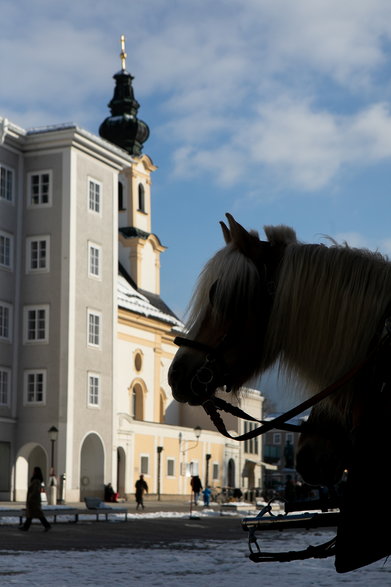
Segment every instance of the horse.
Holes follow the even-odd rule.
[[[191,301],[185,337],[179,340],[180,346],[169,369],[168,379],[175,400],[193,405],[207,405],[218,389],[238,392],[243,385],[273,366],[285,375],[293,393],[303,399],[312,398],[340,379],[340,384],[313,408],[308,425],[301,438],[297,463],[305,479],[326,485],[335,481],[348,468],[348,480],[337,533],[335,565],[337,572],[347,572],[391,554],[390,533],[385,534],[377,516],[358,516],[373,492],[374,472],[378,475],[387,467],[389,439],[387,431],[391,400],[389,326],[391,287],[391,262],[379,253],[338,244],[330,238],[326,244],[308,244],[298,241],[295,231],[285,225],[263,227],[267,240],[261,240],[257,231],[248,231],[227,213],[228,224],[220,222],[226,245],[205,264]],[[388,500],[388,491],[381,484],[377,488],[380,499]],[[391,524],[391,514],[387,513],[387,524]]]

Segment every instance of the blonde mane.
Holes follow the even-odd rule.
[[[279,277],[277,290],[266,338],[268,347],[265,361],[274,362],[278,360],[280,368],[292,383],[303,386],[307,393],[313,394],[333,382],[365,357],[371,343],[376,336],[391,296],[391,265],[388,259],[376,253],[361,249],[352,249],[345,245],[334,245],[329,247],[318,245],[290,244],[286,249]]]
[[[256,304],[259,294],[259,278],[257,270],[253,263],[239,252],[235,247],[230,244],[217,252],[208,262],[201,273],[187,312],[187,328],[190,332],[195,324],[201,324],[208,306],[211,289],[216,284],[214,295],[212,318],[217,322],[222,322],[228,319],[232,319],[232,307],[238,312],[242,311],[246,312]]]
[[[201,329],[207,338],[217,332],[226,333],[228,327],[236,333],[237,344],[249,359],[245,368],[242,363],[238,367],[245,374],[258,375],[276,363],[289,382],[289,390],[306,395],[312,395],[331,384],[366,357],[371,344],[379,334],[391,296],[391,262],[378,253],[336,244],[333,240],[330,246],[298,243],[294,230],[285,226],[268,227],[264,230],[271,245],[284,251],[278,273],[276,290],[266,331],[262,331],[262,321],[258,319],[260,314],[268,316],[269,308],[262,307],[262,297],[267,286],[254,263],[232,243],[217,252],[205,266],[201,274],[190,305],[187,324],[189,338],[194,338]],[[353,383],[324,403],[324,408],[346,415],[354,389]]]

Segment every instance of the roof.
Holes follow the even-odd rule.
[[[177,330],[182,331],[184,327],[183,323],[181,322],[159,296],[150,292],[140,291],[120,272],[118,276],[117,294],[118,306],[132,312],[170,324]]]

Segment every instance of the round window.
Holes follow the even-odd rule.
[[[142,367],[142,357],[141,353],[136,353],[134,361],[136,371],[140,371]]]

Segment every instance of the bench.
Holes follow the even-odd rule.
[[[43,512],[46,518],[52,518],[53,523],[57,523],[57,518],[61,516],[70,516],[74,518],[74,523],[78,523],[80,515],[87,516],[95,516],[97,521],[99,521],[99,516],[103,515],[106,521],[108,521],[108,515],[111,514],[119,514],[117,513],[125,514],[125,521],[127,521],[128,509],[126,508],[105,506],[103,507],[95,506],[89,507],[86,502],[86,509],[66,507],[57,508],[43,507]],[[26,516],[26,510],[18,508],[0,508],[0,518],[10,518],[15,517],[19,518],[20,526],[23,522],[23,520]]]
[[[229,502],[221,504],[220,509],[220,516],[224,515],[224,513],[229,512],[235,512],[252,511],[256,509],[256,508],[253,504],[244,502]]]
[[[104,515],[107,522],[109,514],[124,513],[125,515],[125,521],[127,521],[128,509],[123,507],[113,507],[108,505],[99,498],[93,497],[85,497],[84,499],[87,510],[88,511],[96,514],[96,520],[99,521],[99,515]]]

